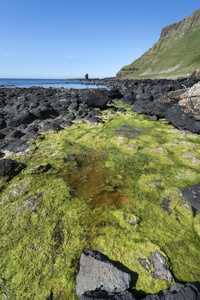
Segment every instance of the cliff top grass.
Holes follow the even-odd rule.
[[[79,261],[82,251],[90,249],[100,251],[113,260],[119,261],[131,270],[138,273],[138,279],[133,291],[138,295],[145,293],[155,293],[171,286],[167,281],[154,278],[139,262],[139,258],[148,258],[157,250],[167,258],[168,266],[175,281],[186,282],[198,282],[200,277],[199,269],[200,259],[199,245],[200,241],[200,214],[194,211],[182,196],[181,190],[200,181],[200,136],[179,131],[172,126],[163,124],[161,121],[151,122],[147,116],[139,115],[131,111],[131,107],[126,105],[126,113],[111,114],[106,110],[103,115],[104,124],[94,125],[87,123],[77,123],[73,126],[60,131],[43,134],[41,138],[32,142],[28,153],[20,154],[10,157],[26,165],[25,169],[9,181],[1,179],[0,212],[0,296],[4,300],[3,293],[10,299],[46,299],[52,292],[55,299],[78,299],[75,292],[75,281],[79,268]],[[162,204],[167,198],[171,211],[162,208]]]

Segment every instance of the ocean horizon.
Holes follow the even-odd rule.
[[[106,86],[95,85],[91,80],[91,83],[86,80],[82,79],[55,79],[51,79],[23,78],[0,78],[0,88],[8,87],[11,88],[17,87],[24,88],[28,88],[34,86],[47,88],[51,87],[56,88],[65,88],[69,89],[71,88],[78,89],[97,88],[101,88]]]

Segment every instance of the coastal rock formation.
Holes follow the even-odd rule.
[[[152,116],[156,116],[159,118],[164,118],[176,127],[183,130],[188,130],[195,133],[200,133],[200,119],[199,115],[200,107],[200,102],[199,98],[200,92],[200,87],[199,78],[191,79],[181,78],[177,80],[157,79],[153,80],[149,79],[135,80],[122,80],[106,79],[103,81],[114,88],[118,88],[123,96],[120,100],[127,104],[134,104],[133,109],[136,112],[140,114],[146,114]]]
[[[89,290],[94,291],[105,291],[109,293],[113,293],[113,292],[117,293],[125,291],[133,286],[133,279],[130,273],[126,273],[127,269],[123,266],[112,261],[106,256],[99,252],[96,252],[89,250],[82,253],[80,261],[80,268],[79,273],[76,280],[76,292],[79,297],[85,292]],[[123,270],[126,269],[126,271]]]
[[[30,88],[0,88],[0,149],[6,149],[13,152],[17,152],[24,151],[28,146],[28,141],[39,137],[40,133],[50,131],[58,131],[61,129],[72,125],[72,121],[88,121],[92,123],[97,123],[101,121],[97,116],[101,114],[100,109],[104,108],[109,100],[111,100],[113,95],[106,89],[101,89],[73,90],[34,87]]]
[[[200,83],[197,83],[192,87],[185,92],[184,94],[180,95],[180,100],[174,105],[166,112],[166,119],[172,123],[175,126],[182,129],[187,129],[193,132],[200,133]]]

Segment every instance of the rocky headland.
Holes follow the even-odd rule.
[[[159,40],[149,49],[137,59],[130,64],[121,68],[121,69],[117,74],[118,77],[137,78],[175,78],[189,74],[190,74],[200,66],[200,57],[197,49],[199,48],[200,20],[200,8],[189,16],[179,22],[168,25],[162,29]]]

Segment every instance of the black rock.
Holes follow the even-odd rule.
[[[33,174],[44,173],[48,171],[48,170],[52,168],[52,166],[48,163],[44,164],[43,164],[31,169],[30,170],[31,173]]]
[[[171,290],[165,290],[157,294],[153,295],[149,295],[142,300],[200,300],[200,294],[198,290],[195,285],[191,284],[186,284],[185,286],[181,284],[175,284],[169,289]]]
[[[5,137],[8,139],[15,139],[20,138],[25,134],[23,133],[19,130],[13,130],[13,131]]]
[[[183,197],[196,209],[200,211],[200,181],[199,183],[191,187],[186,187],[182,192]]]
[[[105,108],[107,103],[108,103],[109,99],[109,91],[108,91],[105,89],[88,89],[80,92],[80,99],[90,106],[94,108],[98,108],[102,109]]]
[[[6,176],[10,176],[8,177],[12,176],[11,177],[15,175],[19,172],[20,172],[23,167],[26,167],[24,166],[23,165],[18,163],[17,161],[9,159],[1,159],[0,162],[0,178]]]
[[[6,135],[0,132],[0,141],[2,138],[3,140],[5,136]]]
[[[116,294],[109,294],[105,291],[87,291],[89,292],[85,292],[82,296],[81,294],[80,300],[136,300],[132,293],[128,292],[127,291],[122,293]]]
[[[59,124],[58,124],[54,122],[50,122],[50,123],[44,125],[40,130],[40,132],[57,131],[58,131],[62,129]]]

